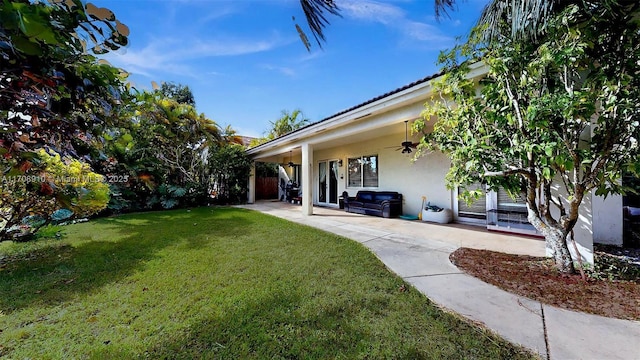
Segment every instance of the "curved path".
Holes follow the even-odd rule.
[[[450,263],[448,255],[460,246],[538,256],[545,255],[544,240],[491,232],[474,227],[459,225],[440,225],[397,219],[386,219],[347,213],[341,210],[314,207],[314,216],[302,216],[299,206],[281,202],[264,202],[242,206],[244,207],[314,227],[358,241],[373,251],[389,269],[400,276],[436,303],[492,330],[508,340],[537,352],[542,358],[553,359],[640,359],[640,322],[614,319],[561,309],[509,293],[463,273]]]

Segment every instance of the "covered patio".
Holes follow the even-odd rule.
[[[433,74],[374,98],[319,121],[247,150],[247,154],[252,161],[279,164],[281,179],[286,179],[297,192],[294,197],[285,196],[302,204],[282,213],[284,208],[266,208],[265,211],[302,223],[313,223],[324,229],[332,228],[342,235],[356,225],[354,216],[340,212],[340,218],[349,221],[336,220],[329,209],[339,209],[339,196],[346,192],[347,196],[354,197],[361,191],[387,191],[402,194],[402,215],[414,216],[418,214],[428,205],[449,210],[456,225],[441,226],[396,219],[391,221],[384,219],[367,217],[357,220],[361,235],[369,238],[402,232],[417,240],[428,234],[429,239],[445,242],[460,247],[487,249],[516,254],[545,255],[544,242],[534,238],[516,234],[538,234],[537,230],[528,222],[526,204],[522,198],[513,198],[503,189],[485,189],[482,184],[472,185],[485,194],[471,204],[460,199],[461,188],[449,188],[446,180],[451,161],[446,154],[436,150],[414,157],[421,134],[411,134],[411,125],[422,116],[425,102],[430,101],[434,90],[431,83],[442,75]],[[622,245],[622,196],[601,197],[592,192],[585,197],[574,232],[576,244],[583,261],[593,264],[593,243]],[[468,77],[474,80],[482,78],[487,71],[481,63],[475,63]],[[248,180],[248,203],[255,203],[255,170]],[[265,202],[254,205],[264,210]]]
[[[451,162],[443,153],[434,152],[413,160],[414,151],[421,136],[410,132],[412,123],[421,117],[425,102],[432,94],[432,81],[441,75],[433,74],[347,109],[338,113],[269,141],[248,149],[247,153],[253,161],[280,164],[280,174],[298,185],[301,205],[298,209],[305,215],[312,215],[316,206],[339,207],[338,196],[346,191],[351,196],[355,196],[359,190],[396,191],[403,195],[403,214],[417,214],[421,209],[421,200],[424,195],[434,204],[453,210],[454,218],[457,222],[457,202],[452,191],[446,189],[445,178]],[[248,202],[252,204],[255,200],[255,176],[250,176]],[[477,63],[469,77],[481,77],[484,71],[481,65]]]
[[[345,212],[337,208],[314,206],[312,216],[305,215],[300,210],[300,206],[291,204],[286,202],[265,200],[242,206],[242,207],[262,212],[291,221],[320,229],[355,240],[362,243],[377,239],[385,239],[396,242],[416,243],[435,241],[450,245],[455,248],[462,247],[491,250],[508,253],[536,256],[545,256],[545,243],[543,238],[491,231],[481,227],[454,223],[450,224],[439,224],[420,221],[410,221],[397,218],[382,218]]]

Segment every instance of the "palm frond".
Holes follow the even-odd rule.
[[[581,22],[595,16],[599,16],[602,12],[610,14],[617,14],[617,19],[622,19],[631,16],[627,21],[632,21],[639,18],[640,4],[637,0],[492,0],[484,9],[477,24],[483,33],[484,40],[488,41],[499,40],[499,36],[509,36],[513,39],[522,40],[535,40],[545,33],[549,21],[557,14],[574,5],[581,9],[581,16],[576,21]]]
[[[456,2],[456,0],[436,0],[434,1],[435,5],[435,14],[438,19],[444,16],[448,16],[448,10],[454,10],[454,6]]]
[[[501,35],[506,35],[505,32],[509,30],[511,38],[522,39],[534,39],[544,32],[548,21],[553,15],[560,12],[572,4],[581,3],[581,0],[492,0],[484,9],[478,21],[477,25],[483,29],[485,40],[495,40]]]
[[[340,11],[334,0],[300,0],[301,6],[306,18],[309,27],[319,47],[322,48],[321,42],[326,41],[323,31],[324,29],[329,23],[325,13],[337,16],[341,16]],[[295,25],[303,42],[308,49],[310,49],[308,40],[297,24]]]

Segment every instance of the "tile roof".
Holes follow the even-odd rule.
[[[427,82],[443,74],[442,72],[439,72],[420,79],[398,88],[383,94],[341,111],[318,121],[307,125],[284,135],[259,145],[254,148],[254,149],[263,145],[270,143],[279,139],[285,136],[287,136],[303,130],[307,128],[329,120],[374,102],[403,91],[413,87],[420,84]]]
[[[332,115],[312,124],[308,125],[309,126],[319,123],[349,112],[356,109],[387,97],[405,90],[420,84],[424,83],[433,79],[443,74],[441,73],[436,73],[423,78],[388,92],[368,100],[364,102]]]

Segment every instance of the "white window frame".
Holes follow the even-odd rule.
[[[369,155],[363,155],[356,157],[347,157],[347,172],[346,187],[352,189],[378,189],[380,181],[379,156],[378,154],[371,154]],[[376,186],[364,186],[364,170],[365,162],[364,158],[375,158],[376,169],[375,173],[376,177]],[[352,173],[351,170],[351,161],[359,161],[358,173],[360,174],[359,185],[352,185],[351,182]]]

